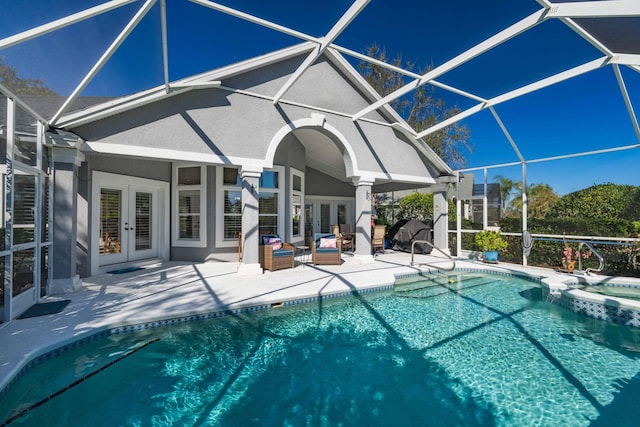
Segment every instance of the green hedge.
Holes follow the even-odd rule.
[[[546,219],[529,219],[528,224],[529,231],[534,234],[577,235],[633,238],[637,236],[637,221],[622,219],[591,219],[567,217]],[[640,266],[634,264],[635,247],[612,244],[592,244],[605,260],[605,267],[602,273],[607,275],[640,277]],[[563,242],[549,241],[542,239],[534,239],[534,245],[528,260],[529,265],[545,267],[560,267],[564,246]],[[522,245],[520,236],[504,236],[509,243],[509,249],[500,258],[507,262],[521,263],[522,257]],[[502,232],[511,232],[522,233],[522,220],[517,218],[505,218],[500,223]],[[583,269],[590,268],[596,268],[600,265],[597,257],[593,256],[583,262]],[[572,241],[571,246],[575,249],[579,245]]]

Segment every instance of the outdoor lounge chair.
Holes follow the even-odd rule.
[[[341,265],[341,248],[337,241],[336,235],[331,233],[316,233],[314,236],[314,241],[311,246],[312,248],[312,262],[316,265]]]
[[[259,254],[259,262],[263,269],[271,271],[288,268],[293,268],[294,266],[295,247],[291,244],[282,242],[278,235],[265,235],[260,237]]]
[[[371,243],[372,245],[372,250],[374,254],[378,250],[382,250],[384,253],[384,241],[386,229],[386,225],[375,225],[373,232]]]

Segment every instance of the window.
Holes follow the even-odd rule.
[[[224,203],[224,222],[223,227],[225,240],[236,239],[242,228],[242,203],[241,180],[238,169],[232,168],[223,168]]]
[[[293,169],[291,171],[291,226],[292,240],[303,235],[304,229],[302,220],[304,201],[304,173]]]
[[[274,171],[264,171],[261,176],[259,183],[259,235],[279,235],[278,225],[279,177],[279,173]]]
[[[173,180],[175,184],[174,199],[173,242],[173,246],[196,247],[206,247],[206,166],[174,166],[174,176]]]
[[[345,224],[349,223],[347,215],[347,208],[346,204],[341,203],[337,203],[337,223],[340,224]]]
[[[36,184],[36,176],[16,173],[14,176],[14,195],[13,218],[13,228],[14,230],[13,243],[18,244],[30,242],[34,240],[35,234]]]
[[[242,231],[242,181],[239,168],[221,167],[217,171],[217,203],[219,215],[215,215],[217,219],[216,247],[229,247],[237,245],[238,233]],[[259,193],[258,207],[259,211],[259,235],[280,234],[283,230],[279,213],[283,210],[282,183],[282,168],[277,166],[274,170],[263,171],[258,183]]]

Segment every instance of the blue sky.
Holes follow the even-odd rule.
[[[335,42],[340,45],[362,53],[373,43],[386,47],[387,54],[415,62],[418,68],[441,64],[541,8],[535,0],[494,0],[490,2],[471,0],[426,1],[422,0],[372,0]],[[625,106],[612,67],[606,67],[497,106],[496,111],[527,160],[639,143]],[[438,81],[489,98],[602,56],[600,52],[559,21],[550,20],[495,49],[440,77]],[[298,39],[223,14],[184,0],[167,0],[169,43],[170,79],[174,80],[299,43]],[[103,15],[1,51],[0,56],[24,77],[43,79],[49,87],[61,94],[69,94],[82,79],[143,2],[139,1]],[[158,3],[82,94],[97,96],[120,96],[155,86],[163,82]],[[640,149],[529,165],[528,183],[548,183],[561,195],[598,183],[610,182],[640,185],[640,174],[635,172],[640,159]],[[323,36],[350,6],[352,1],[326,0],[320,3],[288,0],[224,0],[220,3],[314,36]],[[98,0],[0,0],[0,39],[103,2]],[[467,160],[469,168],[517,161],[517,157],[489,111],[483,111],[463,121],[469,127],[474,151]],[[640,73],[623,67],[622,72],[636,112],[640,111]],[[438,89],[436,94],[464,110],[476,102]],[[520,167],[489,170],[489,179],[498,174],[519,180]]]

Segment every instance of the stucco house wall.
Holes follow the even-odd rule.
[[[219,235],[223,218],[221,173],[223,168],[238,168],[238,177],[274,169],[283,173],[281,197],[284,201],[282,215],[282,235],[291,236],[292,207],[292,172],[304,175],[304,196],[312,199],[353,200],[350,205],[360,209],[370,209],[366,198],[377,187],[409,188],[433,185],[446,167],[423,143],[409,137],[401,128],[402,119],[386,106],[354,122],[352,115],[376,100],[377,96],[352,67],[334,52],[328,51],[302,74],[277,103],[272,99],[296,71],[310,50],[308,45],[302,45],[183,80],[180,87],[164,93],[155,90],[99,105],[64,117],[65,130],[79,136],[84,160],[79,172],[78,235],[78,272],[83,277],[95,271],[97,236],[92,236],[91,223],[95,227],[96,198],[91,192],[94,173],[104,173],[135,177],[167,183],[171,199],[175,197],[175,170],[180,165],[202,165],[205,169],[205,235],[200,245],[171,245],[168,251],[170,260],[211,261],[229,260],[238,243]],[[214,87],[183,89],[192,82],[209,83]],[[172,206],[170,222],[177,221]],[[253,188],[256,182],[251,179],[249,185]]]

